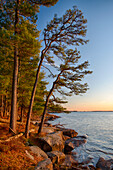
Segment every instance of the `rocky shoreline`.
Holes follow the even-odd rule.
[[[69,129],[62,127],[59,125],[52,125],[47,122],[44,125],[43,130],[41,135],[36,138],[36,146],[29,146],[32,152],[43,158],[43,160],[39,162],[35,169],[38,170],[44,169],[47,170],[58,170],[69,169],[69,170],[73,169],[80,170],[84,169],[91,170],[108,170],[112,169],[113,161],[113,160],[103,160],[105,159],[100,157],[96,165],[96,168],[91,162],[92,158],[88,158],[82,162],[79,162],[77,158],[78,157],[79,157],[78,153],[74,150],[77,148],[84,145],[87,141],[87,136],[79,136],[77,132],[75,130]],[[54,115],[49,115],[46,120],[53,120],[56,118],[58,118],[58,116]],[[35,121],[34,124],[38,127],[39,122]]]

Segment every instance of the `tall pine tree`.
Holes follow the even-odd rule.
[[[10,0],[5,0],[0,2],[0,16],[1,20],[0,22],[1,28],[0,28],[1,30],[5,29],[5,32],[10,35],[8,35],[10,44],[12,43],[13,49],[13,53],[14,64],[13,75],[12,92],[11,109],[10,126],[10,130],[16,133],[16,129],[17,111],[17,88],[18,78],[19,60],[19,46],[21,42],[21,33],[20,35],[21,29],[21,24],[24,20],[24,23],[26,23],[29,21],[30,24],[34,24],[35,26],[38,16],[37,18],[37,14],[39,11],[39,5],[43,5],[48,6],[54,5],[58,0],[52,1],[54,0],[49,0],[45,1],[43,0],[39,1],[33,0],[16,0],[8,1]],[[34,41],[37,41],[32,39],[32,44],[34,44]],[[29,32],[27,29],[25,30],[28,32]],[[29,51],[30,52],[31,48]],[[38,49],[38,46],[37,47]]]
[[[83,44],[82,45],[88,42],[84,37],[85,37],[87,29],[86,30],[86,25],[87,21],[88,20],[84,19],[83,13],[76,7],[73,7],[72,11],[71,9],[70,9],[66,11],[65,15],[64,15],[60,18],[58,18],[56,14],[55,17],[54,17],[44,30],[43,34],[44,36],[43,40],[45,45],[43,50],[41,52],[40,60],[37,71],[36,79],[32,93],[29,110],[27,117],[27,120],[25,132],[25,136],[28,137],[28,133],[30,124],[30,120],[33,104],[36,88],[39,78],[41,67],[44,61],[45,58],[50,65],[54,65],[54,60],[55,58],[59,59],[58,58],[62,60],[62,57],[66,56],[64,50],[69,44],[72,48],[81,44]]]

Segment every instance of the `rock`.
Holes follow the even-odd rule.
[[[105,160],[104,158],[100,157],[96,165],[96,167],[101,169],[104,170],[110,170],[111,168],[112,162],[113,160]]]
[[[70,139],[70,137],[65,135],[63,135],[63,140],[66,141],[68,139]]]
[[[88,141],[86,139],[82,138],[71,138],[65,141],[65,145],[70,143],[71,141],[73,143],[74,147],[79,147],[81,145],[86,143]]]
[[[26,155],[27,157],[33,160],[34,160],[34,157],[26,150],[25,149]]]
[[[65,159],[65,154],[63,152],[57,151],[52,151],[47,153],[48,156],[51,160],[53,164],[58,163],[56,164],[62,163]]]
[[[90,169],[87,165],[83,165],[81,168],[84,170],[90,170]]]
[[[53,164],[55,164],[56,163],[58,159],[57,155],[52,153],[53,151],[49,152],[47,152],[48,157],[50,158]]]
[[[88,137],[88,135],[80,135],[82,136],[77,136],[77,138],[82,138],[87,139]]]
[[[82,164],[87,165],[87,164],[91,163],[91,162],[93,158],[91,157],[87,157],[86,159],[82,161]]]
[[[72,151],[75,147],[73,143],[71,142],[65,142],[64,153],[68,153]]]
[[[89,165],[90,170],[95,170],[96,169],[93,165]]]
[[[59,151],[63,151],[64,147],[63,134],[60,130],[59,132],[48,134],[46,136],[38,138],[38,143],[40,146],[38,147],[42,147],[40,148],[46,152],[55,151],[53,150]]]
[[[53,133],[55,130],[55,128],[49,127],[43,127],[42,132],[47,133]]]
[[[36,166],[35,170],[53,170],[53,165],[49,157],[48,159],[46,159],[38,163],[37,168]]]
[[[71,168],[73,165],[73,167],[78,165],[78,161],[76,161],[73,155],[65,155],[65,160],[61,165],[62,167],[66,167]]]
[[[64,135],[68,136],[72,138],[77,136],[78,134],[75,130],[69,129],[64,129],[63,131],[63,135]]]
[[[30,146],[31,151],[39,157],[41,157],[45,159],[49,158],[48,157],[46,153],[37,146]]]

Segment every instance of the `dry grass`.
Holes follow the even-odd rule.
[[[7,123],[0,123],[0,140],[4,140],[12,136],[13,135],[9,133],[9,124]]]
[[[0,119],[0,140],[4,140],[7,139],[13,135],[10,133],[9,132],[9,123],[7,122],[2,122]],[[20,132],[25,132],[25,123],[23,123],[17,122],[17,134],[22,133]],[[30,129],[35,129],[36,128],[32,123],[30,126]]]
[[[42,160],[42,158],[40,158],[33,154],[30,150],[28,146],[25,146],[26,140],[24,137],[20,137],[22,138],[17,139],[13,141],[13,140],[9,142],[4,143],[0,143],[0,168],[1,170],[8,169],[14,170],[19,169],[34,169],[38,163],[38,162]],[[29,158],[27,156],[25,152],[26,149],[32,156],[36,159],[32,160]]]
[[[34,169],[38,163],[38,162],[42,160],[43,159],[38,157],[34,154],[33,154],[29,148],[29,146],[26,146],[27,141],[31,139],[26,140],[24,136],[21,137],[16,139],[11,140],[10,142],[6,142],[0,143],[0,170],[16,170],[20,169],[23,170]],[[12,136],[11,132],[10,134],[9,131],[9,124],[8,122],[4,122],[0,121],[0,140],[5,140]],[[24,132],[25,130],[25,123],[17,123],[17,133]],[[31,159],[27,157],[25,150],[27,150],[34,158],[34,160],[31,160]],[[35,127],[32,123],[30,129],[36,128]]]

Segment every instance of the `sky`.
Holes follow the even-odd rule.
[[[87,82],[89,86],[89,89],[86,94],[84,94],[81,96],[77,96],[73,95],[72,97],[68,97],[68,103],[64,105],[67,109],[73,111],[73,110],[82,111],[113,111],[113,0],[59,0],[55,6],[47,8],[48,7],[42,7],[40,8],[40,12],[38,16],[38,29],[43,31],[44,28],[54,16],[54,14],[58,14],[59,18],[60,17],[64,14],[66,10],[70,9],[74,6],[76,6],[82,11],[84,16],[87,20],[87,32],[86,37],[89,41],[90,42],[86,45],[78,47],[81,53],[82,59],[84,61],[88,60],[90,64],[90,65],[89,69],[93,71],[93,74],[89,75],[85,78],[85,82]]]

